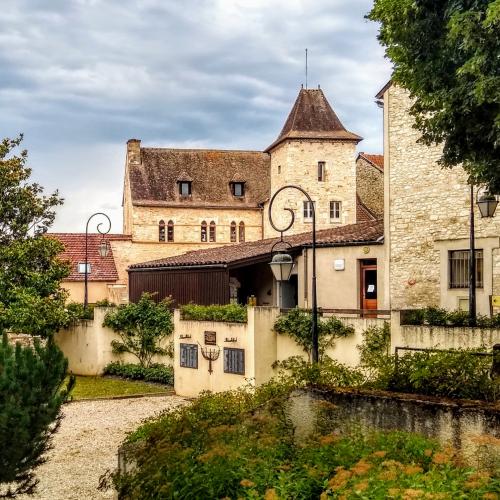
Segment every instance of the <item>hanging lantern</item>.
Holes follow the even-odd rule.
[[[294,262],[290,254],[284,253],[276,253],[273,257],[270,263],[271,269],[276,280],[280,282],[288,281],[294,266]]]
[[[98,252],[101,258],[104,258],[108,256],[109,252],[109,243],[103,238],[100,243],[98,248]]]
[[[476,202],[480,212],[482,218],[490,218],[494,216],[498,203],[498,201],[495,196],[488,193],[486,193],[480,196],[479,196]]]

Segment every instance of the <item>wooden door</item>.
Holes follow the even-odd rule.
[[[361,309],[370,310],[377,310],[378,305],[377,304],[377,269],[376,260],[372,259],[371,260],[361,261],[360,274],[360,280],[361,302],[360,300]],[[376,317],[376,315],[366,314],[363,317]]]

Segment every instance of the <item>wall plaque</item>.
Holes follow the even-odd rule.
[[[205,345],[216,345],[216,332],[214,331],[205,331],[204,334],[204,341]]]

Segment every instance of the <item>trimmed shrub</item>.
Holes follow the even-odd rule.
[[[152,364],[147,368],[140,365],[130,363],[126,364],[118,362],[110,362],[104,369],[104,374],[116,376],[127,379],[140,380],[151,382],[156,382],[167,385],[173,386],[174,376],[173,367],[161,364]]]
[[[469,315],[467,311],[458,311],[460,310],[450,311],[442,308],[428,307],[428,308],[409,310],[403,311],[401,319],[403,325],[420,325],[437,326],[464,327],[468,326]],[[477,327],[482,328],[500,328],[500,313],[491,317],[478,315],[476,319]]]
[[[205,321],[233,322],[240,323],[247,323],[247,310],[246,306],[237,304],[217,305],[210,305],[208,306],[192,304],[188,304],[180,307],[182,319],[186,320]]]

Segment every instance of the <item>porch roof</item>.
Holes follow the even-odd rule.
[[[129,271],[155,268],[212,267],[238,267],[264,261],[270,258],[273,245],[279,241],[279,237],[268,239],[193,251],[181,255],[130,265]],[[365,222],[357,223],[318,231],[316,237],[317,247],[351,246],[373,244],[381,244],[383,240],[383,222],[378,219]],[[284,237],[285,241],[291,245],[291,251],[295,253],[301,249],[312,245],[312,232],[308,232]]]

